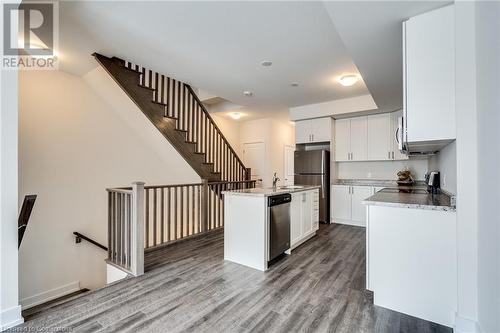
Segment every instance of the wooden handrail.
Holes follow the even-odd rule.
[[[75,241],[76,243],[80,243],[82,239],[102,249],[106,251],[108,251],[108,248],[105,246],[82,234],[78,232],[73,232],[73,233],[75,236]]]
[[[21,210],[18,220],[18,248],[20,247],[23,237],[29,221],[30,216],[36,200],[37,196],[38,195],[26,195],[24,198],[23,204]]]
[[[225,137],[222,132],[217,125],[206,109],[204,105],[199,99],[192,88],[189,84],[185,84],[190,93],[201,107],[204,113],[208,118],[214,126],[219,134],[220,134],[222,138],[231,151],[235,156],[241,167],[245,168],[246,169],[243,163],[228,141]]]

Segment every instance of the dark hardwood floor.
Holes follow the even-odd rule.
[[[53,329],[82,332],[311,332],[452,332],[449,328],[372,305],[370,294],[365,291],[365,228],[337,225],[322,225],[317,236],[304,244],[264,273],[236,264],[223,261],[223,232],[215,232],[205,237],[147,253],[147,273],[141,277],[129,279],[89,293],[36,315],[16,329]]]

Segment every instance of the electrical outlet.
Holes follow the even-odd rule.
[[[442,186],[446,186],[446,174],[444,174],[442,180]]]

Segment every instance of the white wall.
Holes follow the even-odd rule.
[[[265,118],[245,121],[239,120],[233,120],[224,115],[211,114],[212,117],[242,160],[243,160],[243,149],[245,143],[252,143],[263,142],[266,147],[263,176],[263,182],[262,186],[266,187],[271,186],[273,173],[277,172],[278,177],[283,180],[284,178],[284,145],[295,145],[295,128],[290,122],[279,118]]]
[[[457,182],[457,170],[456,147],[456,141],[453,142],[444,147],[438,154],[430,158],[429,163],[429,171],[440,171],[441,183],[441,188],[449,192],[456,194]]]
[[[289,115],[290,113],[290,119],[294,121],[304,119],[316,118],[346,114],[367,111],[378,109],[371,95],[363,95],[349,98],[334,100],[326,102],[301,106],[290,108]]]
[[[478,141],[476,99],[475,34],[475,3],[471,1],[456,1],[455,6],[456,20],[455,24],[456,60],[456,95],[455,99],[457,135],[456,145],[457,165],[457,303],[456,332],[473,332],[477,330],[478,286],[477,274],[478,264],[477,239],[478,203]]]
[[[241,159],[240,135],[240,122],[228,118],[227,116],[214,114],[212,112],[211,116],[230,144],[240,157]]]
[[[85,242],[75,245],[72,231],[79,231],[103,244],[107,243],[107,199],[105,189],[109,187],[126,186],[137,180],[144,181],[148,184],[167,184],[199,182],[200,178],[134,104],[100,67],[86,74],[85,79],[62,72],[44,71],[23,72],[20,76],[20,106],[19,189],[20,199],[26,194],[38,194],[38,199],[20,251],[20,294],[23,305],[33,304],[78,284],[82,287],[95,288],[106,284],[105,252]]]
[[[0,73],[1,99],[0,126],[0,331],[8,327],[16,325],[22,322],[21,311],[18,301],[18,250],[17,245],[18,189],[18,103],[17,97],[18,93],[18,71],[2,71]]]
[[[499,148],[500,138],[499,130],[500,126],[500,87],[499,83],[500,71],[500,24],[500,2],[476,2],[476,45],[477,79],[476,85],[478,121],[478,170],[479,174],[478,191],[478,320],[481,332],[500,332],[500,207],[500,197],[499,193],[500,185],[500,152]]]
[[[378,161],[356,162],[337,162],[336,170],[338,179],[366,179],[389,180],[397,180],[397,172],[405,168],[409,168],[412,172],[413,175],[416,180],[423,180],[425,174],[428,170],[428,159],[424,158],[420,159],[416,159],[412,158],[411,160],[399,161]]]

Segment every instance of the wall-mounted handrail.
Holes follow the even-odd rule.
[[[75,236],[75,243],[81,243],[81,241],[82,239],[102,249],[106,251],[108,251],[108,248],[105,246],[82,234],[78,232],[73,232],[73,233]]]
[[[38,195],[25,195],[20,214],[18,220],[18,248],[20,247],[23,237],[29,221],[37,196]]]

